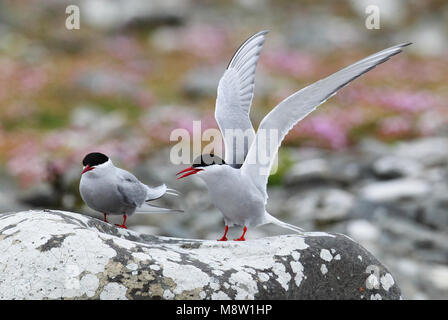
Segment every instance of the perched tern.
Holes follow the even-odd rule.
[[[146,202],[158,199],[166,194],[179,195],[177,191],[172,189],[168,189],[165,184],[152,188],[142,183],[131,173],[115,166],[109,158],[104,154],[95,152],[87,154],[83,160],[83,168],[79,188],[81,196],[85,203],[91,208],[104,214],[104,221],[107,222],[107,215],[123,215],[123,223],[119,227],[126,228],[126,218],[135,212],[144,213],[175,213],[184,212],[181,210],[164,208],[151,205]]]
[[[244,227],[242,237],[233,240],[244,241],[247,228],[272,223],[297,232],[303,232],[301,228],[278,220],[267,212],[265,207],[268,197],[266,188],[270,171],[282,141],[292,127],[347,84],[402,51],[401,49],[411,43],[405,43],[391,47],[369,56],[337,72],[298,91],[285,99],[267,114],[260,124],[256,135],[250,120],[249,115],[254,89],[255,69],[267,31],[260,31],[244,42],[233,56],[218,84],[215,117],[224,138],[225,152],[224,160],[212,154],[204,154],[195,159],[192,166],[178,173],[184,173],[179,179],[196,174],[205,182],[212,202],[223,213],[225,224],[225,232],[220,241],[227,241],[228,226],[239,225]],[[233,134],[237,128],[246,132],[245,141],[240,140],[240,145],[234,143],[236,138]],[[260,161],[260,154],[267,155],[267,161]],[[276,133],[273,137],[270,132]]]

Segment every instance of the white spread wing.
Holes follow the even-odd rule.
[[[376,66],[386,61],[391,57],[401,52],[403,47],[411,43],[405,43],[381,51],[359,61],[331,75],[308,86],[293,94],[284,100],[272,110],[262,121],[258,129],[256,137],[249,150],[249,152],[241,169],[243,174],[249,175],[257,188],[267,196],[266,191],[267,182],[272,165],[282,141],[292,127],[338,91],[353,80],[372,69]]]
[[[249,147],[255,136],[255,132],[249,117],[250,109],[254,91],[254,86],[256,65],[264,42],[267,31],[262,31],[257,33],[244,42],[235,53],[221,79],[218,86],[215,113],[215,117],[224,138],[225,146],[225,162],[237,167],[241,166],[248,151]],[[243,141],[235,138],[238,132],[228,130],[241,130],[240,133],[246,133],[246,137]]]

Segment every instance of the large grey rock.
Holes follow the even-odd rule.
[[[177,25],[183,21],[187,13],[190,1],[180,0],[156,0],[150,1],[128,0],[121,0],[111,1],[103,0],[87,1],[83,0],[80,7],[84,15],[86,21],[89,25],[106,30],[111,30],[118,29],[122,27],[129,27],[138,28],[139,26],[146,27],[152,27],[162,25]]]
[[[376,182],[370,183],[360,189],[360,194],[362,198],[372,201],[384,202],[393,201],[397,201],[401,199],[418,199],[427,195],[431,190],[429,184],[422,180],[405,178],[403,179],[398,179],[382,182]]]
[[[426,137],[410,141],[400,142],[393,151],[396,156],[409,159],[414,159],[427,166],[444,165],[448,163],[448,137]]]
[[[355,199],[351,193],[334,188],[321,188],[321,189],[298,193],[294,196],[290,197],[287,201],[283,200],[283,207],[295,213],[303,219],[308,219],[313,220],[319,223],[326,223],[343,220],[347,217],[354,205]]]
[[[214,240],[191,240],[152,236],[117,228],[94,218],[69,212],[44,210],[0,214],[0,299],[203,299],[399,299],[401,293],[391,274],[378,260],[362,247],[344,235],[318,232],[265,238],[243,242],[218,242]]]
[[[384,156],[375,161],[372,165],[372,169],[374,173],[378,178],[385,179],[392,179],[404,177],[414,177],[421,173],[422,169],[422,165],[417,161],[413,159],[396,157],[397,156]]]

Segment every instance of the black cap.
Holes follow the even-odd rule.
[[[90,153],[85,156],[83,160],[83,164],[84,166],[88,165],[91,167],[99,165],[104,163],[108,161],[110,159],[105,155],[101,153],[95,152],[94,153]]]
[[[217,156],[213,154],[202,154],[202,155],[198,157],[193,161],[193,165],[192,166],[193,168],[200,167],[204,167],[212,165],[220,165],[225,164],[224,160]]]

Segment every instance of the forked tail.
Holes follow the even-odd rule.
[[[167,188],[165,184],[155,187],[150,187],[146,185],[144,185],[146,188],[147,193],[147,197],[145,201],[150,201],[155,200],[160,198],[164,195],[166,194],[175,196],[179,196],[182,194],[181,193],[174,189]]]
[[[141,206],[136,209],[135,213],[145,214],[160,213],[183,213],[184,211],[179,209],[175,209],[165,208],[154,205],[147,203],[143,203]]]
[[[279,226],[296,232],[300,234],[303,234],[305,231],[301,228],[298,227],[291,224],[286,223],[274,217],[268,213],[266,212],[267,219],[267,223],[272,223]]]

